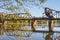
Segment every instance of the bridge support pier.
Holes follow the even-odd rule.
[[[54,27],[54,20],[49,20],[49,32],[52,31],[53,31]]]
[[[4,33],[3,29],[3,25],[1,23],[0,26],[0,35],[3,35]],[[3,23],[3,20],[0,19],[0,22]]]
[[[32,23],[32,27],[33,31],[35,31],[37,26],[37,20],[33,20]]]

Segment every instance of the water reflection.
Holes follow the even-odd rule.
[[[59,35],[60,33],[59,34],[58,33],[50,32],[49,33],[45,33],[43,32],[43,33],[39,33],[37,32],[36,33],[31,31],[27,31],[26,33],[25,31],[15,31],[14,32],[12,31],[12,32],[6,32],[3,36],[0,36],[0,40],[2,38],[3,40],[7,39],[8,40],[7,38],[9,38],[9,39],[14,39],[15,40],[17,38],[17,40],[20,40],[21,39],[21,40],[26,38],[27,40],[32,40],[33,39],[33,40],[56,40],[54,39],[55,38],[57,39],[57,37],[60,38],[60,35]],[[48,31],[48,27],[46,27],[42,29],[41,27],[39,28],[39,27],[37,27],[37,30],[40,29],[40,30],[45,30]],[[28,29],[29,30],[31,29],[31,26],[28,27],[27,25],[25,28],[30,28]],[[55,32],[56,30],[58,31],[58,30],[60,30],[59,26],[57,29],[54,29]],[[58,28],[59,28],[59,29]],[[27,30],[27,29],[26,30]],[[58,29],[58,30],[57,29]],[[44,35],[43,34],[44,34]],[[44,36],[44,37],[43,37]]]
[[[46,35],[45,40],[53,40],[52,34],[53,36],[54,32],[50,32]]]

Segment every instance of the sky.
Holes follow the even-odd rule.
[[[43,4],[41,4],[45,7],[46,7],[56,10],[60,10],[60,0],[48,0]],[[44,15],[41,13],[44,13],[44,9],[40,6],[40,7],[33,6],[33,8],[27,8],[29,9],[32,16],[40,17]],[[4,12],[7,10],[0,9],[0,13],[1,12],[5,11]],[[0,2],[0,4],[1,4],[1,3]]]
[[[58,10],[59,12],[60,8],[60,0],[46,0],[48,1],[44,3],[43,6],[46,7],[56,10]],[[36,7],[35,7],[30,10],[30,11],[33,16],[36,16],[39,17],[44,15],[42,14],[44,11],[44,10],[41,6],[40,9]]]

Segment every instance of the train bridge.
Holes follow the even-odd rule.
[[[3,23],[1,23],[2,25],[6,25],[6,21],[10,21],[10,20],[32,20],[31,24],[33,30],[29,30],[34,32],[43,32],[38,30],[35,30],[36,29],[36,25],[37,25],[37,20],[60,20],[60,18],[53,18],[53,19],[51,18],[51,19],[48,18],[29,18],[30,19],[26,18],[26,19],[24,19],[22,18],[22,19],[3,19]],[[51,30],[53,30],[53,28],[54,26],[52,26]],[[1,25],[2,29],[4,28]],[[28,31],[28,30],[25,30],[25,31]],[[1,21],[2,19],[0,19]],[[45,32],[47,32],[46,30]],[[57,32],[56,30],[55,32]],[[23,30],[20,30],[23,31]],[[50,29],[50,28],[49,29]],[[43,31],[44,32],[44,31]]]
[[[14,21],[15,20],[16,21],[16,20],[31,20],[32,22],[31,22],[31,26],[32,26],[31,28],[32,28],[32,30],[21,30],[21,29],[17,29],[21,31],[45,32],[46,33],[46,32],[52,32],[52,31],[56,33],[57,32],[57,33],[60,33],[60,31],[53,31],[54,28],[54,20],[60,20],[60,18],[56,16],[56,18],[47,18],[47,17],[44,17],[44,18],[36,18],[36,17],[31,17],[31,15],[28,18],[21,18],[19,17],[19,18],[9,18],[7,17],[7,18],[0,18],[0,19],[2,23],[1,23],[1,27],[0,27],[0,34],[2,34],[4,30],[5,31],[5,30],[2,29],[5,29],[5,26],[7,26],[7,22],[6,21],[10,21],[10,20],[13,20]],[[49,27],[49,31],[36,30],[37,20],[48,20],[49,21],[49,20],[52,20],[52,23],[51,23],[52,25]],[[59,11],[56,11],[59,14],[60,12]],[[12,15],[12,14],[9,14],[9,15]],[[16,16],[16,14],[14,14]],[[19,14],[18,14],[19,15]],[[48,23],[49,23],[49,22]],[[11,29],[12,30],[12,29]],[[3,31],[2,31],[3,30]],[[6,31],[7,31],[7,30]]]

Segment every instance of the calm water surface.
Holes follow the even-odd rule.
[[[59,37],[60,36],[60,33],[51,33],[51,35],[49,35],[49,33],[35,33],[33,31],[29,37],[17,37],[17,36],[9,36],[9,35],[7,35],[6,33],[4,35],[0,35],[0,40],[47,40],[46,38],[48,37],[49,38],[51,39],[52,38],[52,40],[55,40],[55,38]],[[48,26],[43,28],[41,26],[37,26],[37,29],[36,30],[45,30],[48,31],[49,29],[48,29]],[[54,28],[54,31],[60,31],[60,27],[56,27]],[[10,33],[13,34],[13,33]],[[57,40],[57,39],[56,40]]]

